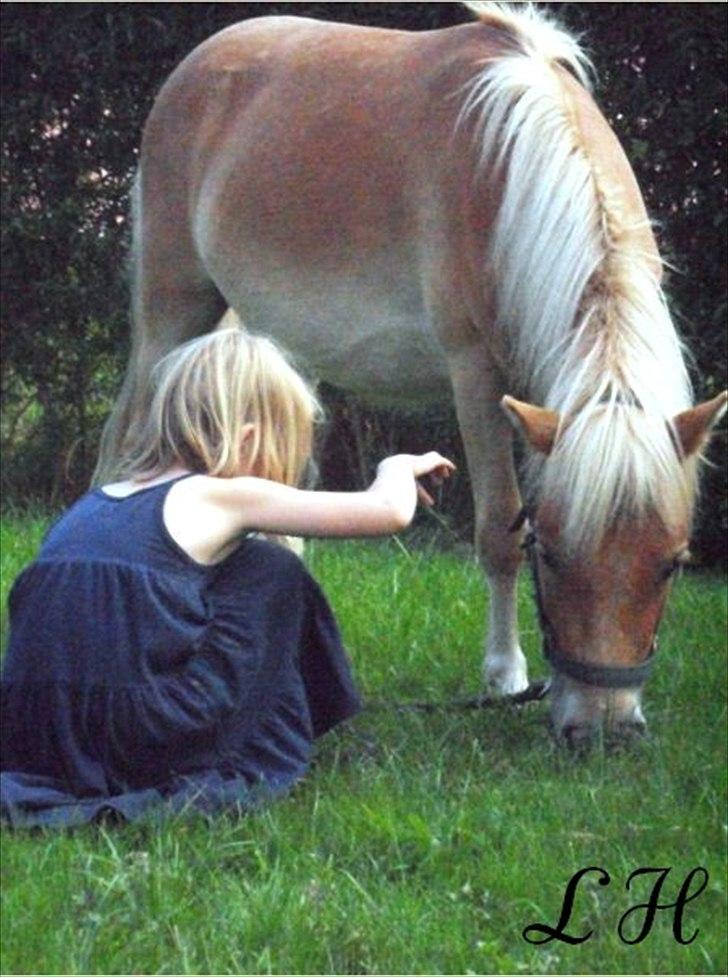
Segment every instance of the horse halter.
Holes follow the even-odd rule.
[[[544,656],[556,673],[564,675],[584,684],[600,688],[612,689],[635,688],[644,684],[651,670],[657,646],[657,636],[653,636],[646,660],[634,666],[610,666],[577,661],[566,656],[558,650],[555,633],[544,607],[537,555],[534,550],[537,539],[536,532],[529,526],[525,539],[521,545],[528,557],[534,588],[538,617],[543,639],[542,651]],[[528,509],[524,506],[509,529],[510,532],[518,532],[529,520]]]

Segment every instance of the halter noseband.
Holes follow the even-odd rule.
[[[557,673],[567,676],[586,685],[609,689],[622,688],[635,688],[641,686],[647,678],[652,667],[657,644],[656,635],[652,640],[646,659],[635,666],[611,666],[582,662],[569,658],[558,650],[555,633],[547,615],[543,604],[538,561],[533,549],[537,539],[534,530],[529,530],[522,546],[528,556],[533,582],[538,616],[543,638],[543,655]],[[510,532],[515,532],[521,529],[529,518],[528,511],[524,506],[510,527]]]

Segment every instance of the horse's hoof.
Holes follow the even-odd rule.
[[[529,684],[527,672],[524,666],[502,665],[498,664],[491,667],[486,667],[485,682],[488,694],[493,696],[506,698],[523,693],[529,688]]]

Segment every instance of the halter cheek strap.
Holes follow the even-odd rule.
[[[546,613],[542,597],[538,560],[533,550],[536,539],[535,533],[530,532],[522,545],[528,556],[534,587],[538,616],[543,638],[543,656],[551,665],[554,671],[587,685],[607,689],[635,688],[644,684],[651,670],[657,645],[656,637],[653,637],[646,659],[635,666],[611,666],[577,661],[562,654],[557,647],[555,632]],[[511,533],[520,530],[528,520],[528,511],[524,506],[510,527]]]

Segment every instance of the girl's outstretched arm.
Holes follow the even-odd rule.
[[[433,501],[416,479],[429,475],[436,483],[448,477],[454,469],[453,463],[434,451],[423,455],[398,455],[387,458],[378,465],[376,477],[367,490],[356,492],[330,492],[301,490],[268,480],[247,476],[235,478],[194,477],[180,482],[171,489],[165,504],[164,518],[168,529],[177,542],[200,562],[215,562],[243,532],[252,530],[283,535],[345,537],[388,535],[408,527],[414,515],[418,497],[424,504],[431,505]]]

